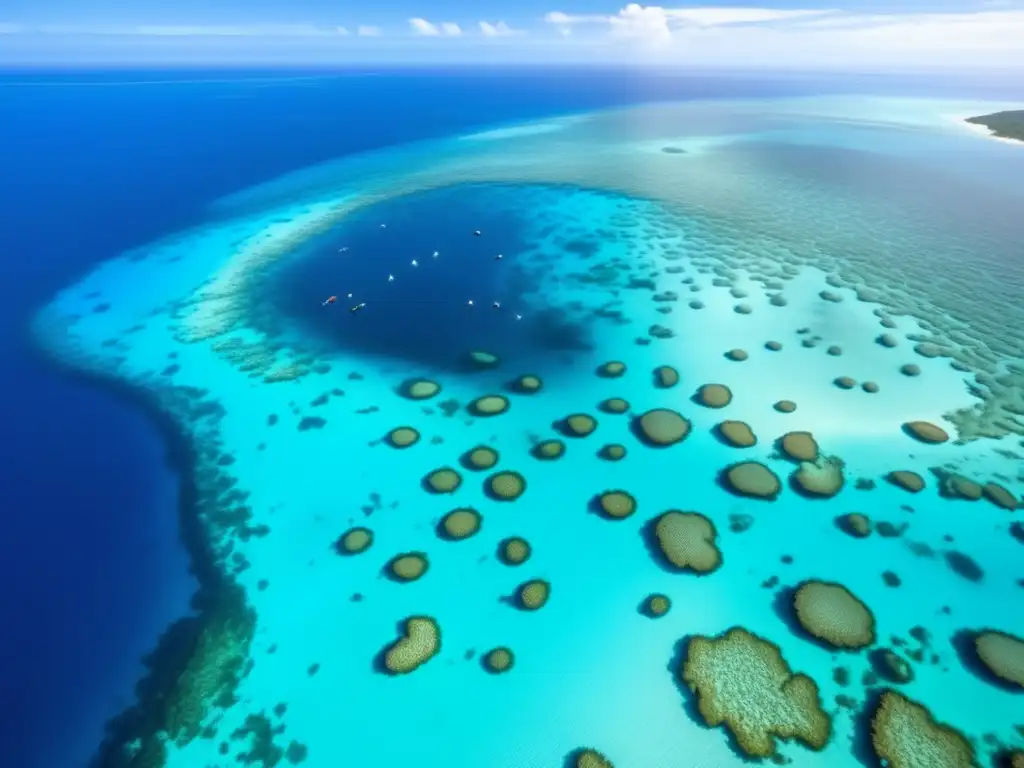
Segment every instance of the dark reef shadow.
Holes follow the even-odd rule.
[[[853,729],[851,737],[851,753],[855,759],[867,768],[879,768],[880,762],[874,751],[872,740],[871,720],[878,706],[882,695],[886,689],[881,689],[869,687],[865,689],[865,703],[852,713],[852,721]]]
[[[709,728],[699,710],[697,695],[693,693],[681,678],[680,671],[687,654],[689,644],[695,636],[686,635],[675,643],[671,657],[666,668],[681,698],[683,710],[691,721],[705,729],[722,733],[730,750],[738,760],[746,764],[758,764],[759,762],[752,759],[741,749],[731,730],[723,726]]]
[[[1001,679],[989,670],[978,656],[974,643],[977,636],[986,631],[994,631],[996,630],[959,630],[951,639],[951,643],[962,666],[980,680],[1003,691],[1020,695],[1024,693],[1021,689]]]
[[[949,550],[943,553],[944,558],[950,569],[963,578],[975,583],[980,583],[984,578],[984,571],[974,560],[965,554],[955,550]]]
[[[45,367],[56,370],[71,382],[104,392],[142,413],[156,431],[165,447],[165,462],[178,480],[177,514],[179,536],[189,558],[189,572],[199,584],[189,603],[195,614],[171,622],[158,638],[152,651],[141,657],[144,671],[134,687],[135,702],[106,721],[102,740],[88,763],[88,768],[130,768],[134,755],[125,747],[136,742],[151,753],[156,734],[165,729],[168,716],[167,707],[213,613],[246,609],[244,592],[222,568],[216,552],[211,548],[199,516],[200,496],[198,483],[199,453],[191,437],[151,391],[131,385],[116,376],[87,372],[48,356],[36,344],[28,344],[29,353]],[[223,408],[216,402],[195,402],[205,391],[192,391],[194,417],[201,418]],[[225,669],[225,674],[236,674],[239,670]],[[163,387],[167,392],[181,388]]]

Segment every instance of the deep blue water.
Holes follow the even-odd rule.
[[[642,101],[717,96],[757,96],[853,90],[960,95],[982,98],[1015,95],[999,82],[911,79],[713,76],[537,69],[469,73],[395,70],[330,77],[316,73],[132,72],[0,73],[0,360],[4,448],[0,471],[4,499],[0,514],[0,617],[0,679],[3,683],[0,741],[4,766],[81,766],[98,740],[101,722],[128,703],[140,656],[151,647],[160,629],[184,610],[192,587],[177,534],[176,477],[165,465],[160,434],[139,409],[105,388],[68,380],[31,355],[25,329],[32,310],[90,266],[122,250],[190,224],[217,197],[302,166],[373,147],[449,134],[478,126]]]

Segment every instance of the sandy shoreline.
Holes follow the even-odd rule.
[[[944,115],[943,117],[951,122],[955,123],[961,128],[977,136],[984,138],[1015,146],[1024,146],[1024,141],[998,136],[991,129],[984,125],[968,122],[968,118],[975,117],[972,115]]]

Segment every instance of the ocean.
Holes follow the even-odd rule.
[[[752,683],[772,672],[751,649],[778,648],[790,671],[811,677],[830,731],[777,746],[797,766],[874,764],[864,732],[880,701],[916,702],[964,735],[979,761],[1024,747],[1021,691],[979,660],[978,639],[998,629],[1007,668],[1024,662],[1020,525],[989,483],[1021,497],[1023,320],[1020,305],[1024,148],[987,140],[956,121],[1024,100],[1019,84],[992,79],[532,69],[465,71],[387,69],[345,72],[8,72],[0,74],[0,231],[7,513],[0,517],[4,764],[21,766],[400,765],[516,767],[571,764],[589,747],[617,766],[701,768],[739,764],[751,748],[740,726],[713,727],[681,669],[701,642],[742,626],[755,640],[704,665],[724,700],[756,722],[788,707]],[[850,634],[864,604],[871,609],[871,641],[839,648],[804,628],[792,608],[801,585],[848,589],[823,601],[833,632]],[[410,674],[388,675],[386,650],[413,617],[440,628],[439,652]],[[707,529],[682,535],[684,567],[658,550],[658,521],[668,509],[701,513]],[[737,494],[727,470],[751,461],[782,478],[774,501]],[[680,412],[688,431],[679,445],[652,447],[641,416],[654,408]],[[455,542],[441,520],[455,507],[480,513],[480,532]],[[430,562],[422,578],[405,583],[388,568],[404,552]],[[818,441],[806,464],[774,438],[804,430]],[[517,589],[533,578],[551,586],[547,605],[529,611]],[[947,443],[913,441],[903,423],[942,424]],[[533,552],[519,567],[503,561],[500,544],[521,535]],[[455,468],[462,484],[451,493],[430,492],[430,471]],[[926,488],[914,495],[885,478],[895,469],[920,474]],[[488,673],[488,650],[509,647],[515,662],[507,674]],[[366,552],[341,554],[346,530],[373,531]],[[618,517],[600,505],[608,490],[636,505]],[[708,407],[704,384],[727,385],[729,405]],[[472,467],[475,445],[499,452],[493,470]],[[526,481],[522,498],[502,501],[490,478],[507,485]],[[828,485],[841,463],[842,488],[808,492],[796,476]],[[412,379],[440,384],[433,398],[411,399]],[[759,437],[746,448],[728,439],[740,423]],[[851,512],[869,517],[870,536],[852,535]],[[668,596],[672,608],[654,619],[647,596]],[[565,456],[544,460],[540,445],[561,439]],[[662,365],[679,373],[673,387],[651,374]],[[509,412],[481,416],[485,394]],[[541,391],[527,394],[517,376],[540,378]],[[938,737],[922,725],[927,751]]]

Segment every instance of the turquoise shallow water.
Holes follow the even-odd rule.
[[[155,678],[166,681],[110,744],[110,764],[197,766],[288,761],[314,765],[540,766],[561,764],[576,748],[595,747],[617,766],[709,768],[743,763],[723,727],[708,728],[677,673],[689,639],[740,626],[778,646],[790,669],[813,678],[833,729],[822,750],[780,741],[778,754],[807,767],[872,764],[864,727],[882,689],[894,688],[972,740],[979,761],[1024,743],[1021,689],[994,683],[954,641],[965,631],[992,629],[1024,637],[1019,511],[940,495],[936,467],[1022,495],[1022,331],[1019,205],[1024,201],[1024,149],[975,137],[945,116],[993,111],[994,106],[859,98],[649,106],[389,150],[306,170],[220,201],[206,222],[108,262],[54,298],[36,319],[38,342],[60,360],[143,387],[178,420],[197,451],[196,555],[204,584],[199,641],[163,644]],[[806,498],[787,483],[774,501],[740,497],[722,486],[720,471],[737,461],[761,461],[785,480],[798,468],[772,442],[792,430],[810,430],[825,454],[842,458],[845,485],[830,498]],[[839,582],[875,616],[875,642],[857,651],[824,648],[795,628],[787,591],[807,579]],[[648,522],[670,509],[700,512],[712,522],[723,564],[711,574],[671,571],[652,553]],[[408,675],[384,675],[374,662],[410,616],[431,616],[442,633],[437,655]],[[491,445],[528,486],[515,502],[497,501],[484,492],[485,473],[461,468],[460,456],[475,445]],[[635,435],[635,416],[653,408],[674,408],[691,421],[689,437],[670,448],[650,448]],[[568,438],[563,458],[542,462],[530,450],[577,411],[597,417],[593,435]],[[468,505],[483,514],[481,531],[463,542],[444,541],[434,529],[445,512]],[[431,566],[419,581],[399,584],[382,573],[390,557],[403,552],[425,552]],[[612,488],[630,492],[638,510],[625,520],[608,520],[591,510],[594,496]],[[535,613],[518,609],[509,597],[528,578],[550,582],[550,601]],[[898,684],[878,677],[877,654],[892,647],[912,666],[913,681]],[[745,421],[759,438],[752,448],[727,447],[714,433],[722,419]],[[453,494],[429,494],[421,482],[432,469],[458,467],[464,482]],[[361,555],[340,556],[334,544],[353,525],[373,530],[373,545]],[[525,536],[534,554],[517,568],[500,563],[496,546],[508,536]],[[900,429],[914,419],[942,425],[954,439],[926,446]],[[413,376],[436,380],[443,390],[427,402],[401,397],[401,383]],[[480,657],[498,645],[513,649],[516,665],[505,675],[487,674]],[[466,405],[488,392],[509,397],[508,413],[476,418]],[[865,539],[841,531],[835,518],[853,511],[869,515],[877,530]],[[733,401],[716,410],[691,399],[708,382],[728,385]],[[891,470],[915,470],[927,479],[924,491],[912,495],[883,479]],[[654,620],[638,609],[651,592],[671,597],[671,611]],[[396,450],[383,437],[406,424],[422,434],[412,448]],[[509,392],[509,380],[529,372],[545,382],[536,394]],[[741,718],[764,718],[764,691],[752,687]],[[679,370],[677,386],[657,388],[651,372],[664,364]],[[628,414],[604,414],[597,405],[610,396],[628,400]],[[494,368],[466,364],[474,349],[498,355]],[[609,359],[627,364],[621,378],[594,373]],[[627,447],[621,462],[598,456],[607,443]],[[737,667],[719,683],[742,686],[746,667]],[[772,408],[781,399],[797,403],[793,414]]]

